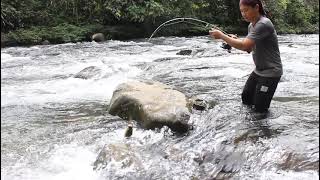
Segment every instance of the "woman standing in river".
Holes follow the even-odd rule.
[[[214,39],[221,39],[231,46],[240,50],[251,52],[255,66],[254,70],[249,77],[244,87],[242,94],[242,103],[248,105],[253,105],[255,111],[260,112],[267,112],[281,76],[283,72],[277,36],[273,23],[267,18],[264,9],[260,0],[240,0],[239,5],[241,13],[246,22],[250,22],[248,29],[248,35],[243,39],[239,39],[233,36],[227,35],[216,29],[212,29],[209,33]]]

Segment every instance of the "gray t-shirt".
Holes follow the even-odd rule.
[[[262,15],[258,22],[253,26],[251,22],[248,27],[248,34],[246,38],[252,39],[255,43],[255,46],[253,47],[252,56],[256,67],[254,71],[257,74],[264,77],[280,77],[283,72],[279,49],[277,35],[272,22],[267,18]]]

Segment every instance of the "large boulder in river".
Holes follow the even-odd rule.
[[[160,128],[165,125],[172,129],[174,131],[182,133],[186,132],[189,128],[188,121],[190,117],[190,113],[187,107],[187,99],[185,95],[179,91],[175,90],[168,86],[157,82],[140,82],[132,81],[134,82],[129,82],[119,85],[113,94],[108,111],[112,115],[116,115],[126,120],[136,120],[144,128],[149,129]]]

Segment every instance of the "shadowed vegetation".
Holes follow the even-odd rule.
[[[239,8],[239,0],[144,0],[39,0],[1,0],[1,35],[2,45],[25,45],[40,44],[43,40],[48,40],[52,43],[58,43],[84,41],[89,41],[92,34],[96,32],[103,32],[107,37],[107,39],[124,39],[148,37],[156,27],[166,20],[177,17],[191,17],[200,19],[218,25],[229,32],[241,34],[245,34],[247,30],[247,23],[242,20]],[[315,0],[264,0],[265,4],[270,16],[274,23],[279,33],[318,33],[319,21],[319,1]],[[167,28],[159,33],[159,35],[181,35],[185,36],[192,35],[202,35],[207,34],[207,30],[186,25],[177,25],[172,28]]]

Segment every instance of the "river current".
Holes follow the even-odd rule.
[[[101,43],[90,42],[26,47],[1,48],[1,180],[64,180],[141,179],[190,180],[215,179],[308,180],[319,179],[319,34],[315,35],[278,35],[279,43],[284,72],[270,107],[270,111],[266,117],[260,118],[241,103],[241,92],[247,78],[254,68],[251,54],[233,49],[230,54],[220,47],[222,41],[214,40],[207,36],[193,37],[158,37],[151,40],[141,39],[126,41],[111,40]],[[132,138],[124,138],[127,123],[118,117],[109,115],[106,111],[115,88],[120,84],[131,80],[150,80],[162,82],[182,92],[188,97],[199,97],[213,104],[209,111],[192,111],[189,122],[194,127],[187,134],[177,135],[166,127],[154,130],[144,130],[135,123]],[[94,163],[103,147],[109,147],[110,153],[105,165],[100,168],[94,168]],[[99,68],[98,72],[88,79],[75,78],[76,74],[90,66]],[[191,55],[177,55],[182,50],[192,50]]]

